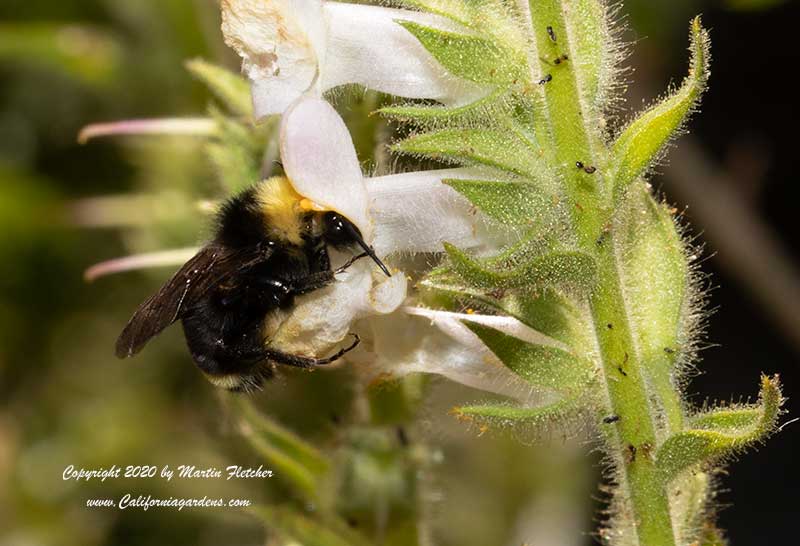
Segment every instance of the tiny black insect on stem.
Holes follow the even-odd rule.
[[[551,41],[555,43],[557,40],[556,35],[552,26],[547,26],[546,29],[548,35]]]
[[[576,161],[575,166],[576,164],[576,168],[581,169],[588,174],[593,174],[597,171],[597,167],[585,165],[582,161]]]
[[[539,85],[543,85],[551,81],[553,78],[551,74],[546,74],[538,83]]]
[[[558,65],[559,65],[563,62],[567,61],[569,58],[567,54],[563,54],[558,57],[559,58],[554,59],[553,64]]]
[[[611,424],[619,421],[622,418],[618,415],[611,415],[603,418],[603,423],[606,424]]]
[[[628,444],[625,454],[626,462],[631,465],[636,459],[637,449],[634,445]]]

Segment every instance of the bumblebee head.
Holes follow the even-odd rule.
[[[334,211],[327,211],[322,214],[322,237],[326,243],[336,248],[342,248],[349,247],[355,244],[361,247],[364,251],[380,268],[387,276],[391,276],[390,272],[377,256],[372,248],[364,241],[360,231],[354,224],[342,215]]]

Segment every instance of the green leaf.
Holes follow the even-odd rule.
[[[540,158],[539,154],[530,141],[511,131],[504,131],[484,129],[450,129],[410,137],[394,145],[393,149],[398,152],[420,155],[436,159],[450,160],[462,163],[485,165],[536,180],[548,171]]]
[[[206,145],[206,153],[223,188],[229,193],[236,193],[250,186],[262,178],[261,172],[264,150],[269,136],[277,126],[278,118],[270,119],[255,129],[225,115],[212,106],[210,113],[216,122],[218,130],[215,138]]]
[[[293,433],[259,412],[250,400],[243,397],[235,397],[230,401],[237,409],[242,434],[254,448],[274,469],[277,477],[283,478],[307,496],[314,497],[318,495],[320,482],[329,472],[330,462],[322,453]]]
[[[593,285],[596,273],[595,261],[590,255],[576,251],[559,251],[537,256],[521,264],[505,269],[492,268],[472,258],[452,245],[445,243],[445,249],[450,259],[454,271],[474,286],[486,289],[516,289],[523,288],[531,290],[555,286],[562,286],[587,290]]]
[[[501,223],[511,225],[530,225],[536,222],[537,218],[541,218],[541,212],[553,206],[553,196],[548,196],[530,184],[502,181],[496,181],[456,179],[445,179],[441,181],[452,187],[467,198],[487,216]]]
[[[701,25],[699,18],[695,18],[691,25],[691,61],[688,75],[678,91],[647,110],[625,128],[612,146],[612,177],[615,181],[615,194],[619,195],[624,192],[631,182],[647,170],[659,160],[669,141],[674,138],[695,108],[706,86],[709,75],[709,37],[707,32]]]
[[[702,422],[705,427],[691,429],[680,432],[667,439],[659,449],[656,458],[656,465],[664,481],[669,482],[684,470],[699,464],[714,462],[731,456],[758,442],[762,441],[775,430],[777,419],[780,414],[783,401],[778,377],[762,376],[760,398],[759,403],[755,406],[741,409],[753,409],[758,411],[758,420],[748,421],[742,413],[733,419],[729,409],[710,412],[694,422]],[[735,419],[741,419],[742,426],[733,426]],[[713,424],[723,424],[723,428],[714,428]]]
[[[249,83],[239,75],[202,59],[194,59],[186,62],[186,67],[192,75],[205,84],[216,97],[229,109],[231,113],[251,119],[253,112]]]
[[[346,527],[343,523],[336,521],[319,522],[304,515],[295,509],[287,506],[256,506],[248,509],[248,510],[265,524],[271,532],[304,546],[367,546],[369,542]]]
[[[558,392],[569,398],[575,398],[585,393],[588,385],[594,376],[594,370],[591,363],[570,353],[566,348],[531,344],[488,327],[465,321],[465,325],[478,335],[483,342],[508,368],[532,385]]]
[[[528,78],[526,58],[523,53],[486,38],[456,33],[425,26],[409,21],[398,21],[398,23],[414,35],[429,52],[453,75],[478,83],[510,86],[524,81]]]

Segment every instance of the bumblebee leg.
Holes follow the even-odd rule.
[[[265,350],[265,356],[276,363],[303,368],[310,368],[328,364],[334,362],[353,349],[360,343],[360,339],[357,335],[353,333],[354,340],[350,346],[341,349],[329,357],[321,358],[305,357],[286,353],[281,351],[270,349]]]
[[[350,267],[353,263],[362,258],[369,256],[369,253],[364,252],[351,258],[343,265],[336,269],[335,273],[341,273]]]
[[[334,274],[331,270],[309,274],[308,276],[292,280],[289,284],[292,294],[297,295],[304,294],[327,286],[334,282]]]

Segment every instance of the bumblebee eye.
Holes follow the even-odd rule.
[[[360,237],[359,231],[352,223],[342,216],[333,212],[327,212],[323,218],[324,228],[324,237],[327,242],[335,246],[354,244]]]
[[[324,231],[323,236],[326,242],[336,247],[343,247],[356,244],[362,248],[364,253],[358,257],[369,256],[388,277],[392,276],[389,271],[376,255],[374,251],[363,239],[360,231],[355,225],[344,217],[334,212],[326,212],[323,218]]]

